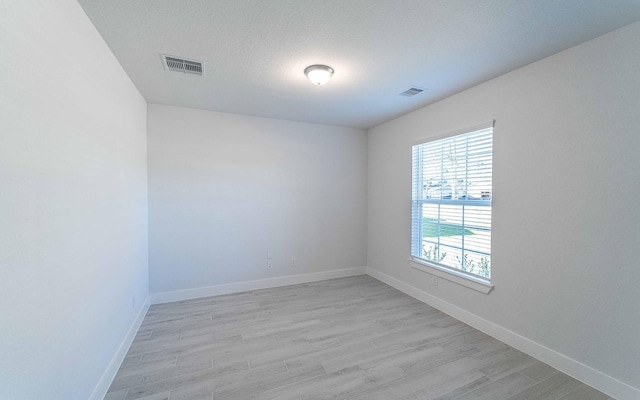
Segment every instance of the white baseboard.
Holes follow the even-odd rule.
[[[90,400],[103,400],[132,343],[145,316],[150,306],[150,297],[148,296],[143,304],[117,350],[99,381],[95,387],[89,399]]]
[[[551,366],[572,377],[593,387],[602,392],[619,400],[635,400],[640,399],[640,389],[634,387],[571,358],[485,319],[406,283],[370,267],[367,267],[367,274],[453,317],[507,344]]]
[[[353,268],[327,271],[314,273],[293,275],[257,280],[240,282],[197,288],[176,291],[156,293],[151,294],[151,304],[158,304],[186,300],[219,295],[243,292],[247,291],[277,287],[325,280],[366,274],[366,267]]]

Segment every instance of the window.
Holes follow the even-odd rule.
[[[452,272],[459,276],[468,277],[474,280],[488,283],[491,276],[491,214],[492,192],[492,149],[493,123],[442,139],[414,145],[412,149],[412,219],[411,250],[412,260],[446,272]]]

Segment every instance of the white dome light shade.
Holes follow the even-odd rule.
[[[305,74],[313,84],[318,85],[322,85],[327,83],[331,77],[334,71],[331,67],[324,65],[311,65],[304,70]]]

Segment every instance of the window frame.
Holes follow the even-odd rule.
[[[475,290],[485,294],[489,294],[494,286],[490,278],[486,278],[480,275],[467,272],[457,268],[430,261],[413,255],[415,246],[413,234],[414,225],[413,222],[414,202],[413,193],[414,179],[413,175],[414,167],[413,147],[415,146],[437,141],[489,128],[493,128],[492,137],[492,147],[491,151],[493,160],[493,138],[495,135],[495,120],[492,121],[421,139],[412,143],[410,148],[411,154],[411,215],[410,250],[409,265],[413,268],[420,271],[425,272],[433,276],[433,284],[437,285],[438,277]],[[491,196],[491,200],[478,200],[483,202],[482,205],[491,207],[491,219],[493,219],[493,200],[494,194],[492,181]],[[437,204],[447,204],[452,205],[463,202],[467,205],[466,200],[458,200],[452,199]],[[490,169],[493,177],[493,161]],[[481,204],[475,203],[469,205],[479,205]],[[491,241],[491,249],[494,248]],[[424,199],[420,202],[425,202]]]

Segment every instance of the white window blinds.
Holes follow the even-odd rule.
[[[492,185],[492,148],[493,124],[465,133],[413,146],[412,153],[412,241],[411,248],[412,256],[421,261],[444,267],[451,268],[488,279],[491,273],[491,219]]]

